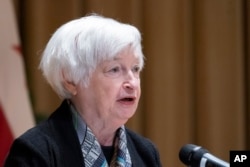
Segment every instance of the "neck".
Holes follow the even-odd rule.
[[[87,125],[90,128],[100,144],[100,145],[105,146],[112,146],[116,133],[117,129],[121,127],[126,121],[122,121],[122,123],[120,120],[114,121],[114,119],[110,119],[110,117],[103,117],[102,115],[98,115],[97,112],[90,111],[86,109],[82,109],[80,105],[75,105],[78,104],[73,102],[76,109],[80,115],[81,117]],[[83,111],[85,112],[80,112]]]
[[[105,146],[112,146],[113,144],[114,139],[116,134],[116,130],[109,131],[105,129],[92,129],[93,132],[97,139],[100,144],[100,145]]]
[[[116,133],[117,129],[122,125],[115,125],[110,121],[105,120],[101,118],[95,117],[89,117],[86,115],[80,113],[80,114],[82,118],[85,122],[89,128],[90,128],[100,144],[100,145],[105,146],[112,146]]]

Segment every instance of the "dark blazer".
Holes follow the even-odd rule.
[[[5,167],[85,167],[81,149],[77,134],[72,122],[72,118],[70,108],[67,102],[65,100],[61,105],[47,120],[33,128],[29,130],[21,136],[14,141],[9,153],[5,162]],[[131,157],[132,163],[134,167],[160,167],[161,165],[159,155],[157,150],[151,141],[135,133],[128,129],[126,129],[128,148]]]

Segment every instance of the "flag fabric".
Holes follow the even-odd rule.
[[[0,165],[1,167],[7,154],[9,150],[11,144],[15,138],[19,136],[35,124],[32,111],[31,106],[29,99],[24,67],[24,63],[21,51],[20,43],[18,35],[18,31],[14,10],[14,6],[10,0],[0,0],[0,24],[1,22],[0,31]]]

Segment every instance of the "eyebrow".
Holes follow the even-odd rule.
[[[111,61],[121,60],[122,58],[118,56],[114,56],[111,60],[110,58]],[[139,64],[140,60],[139,57],[135,57],[136,60]]]
[[[122,59],[118,56],[116,56],[111,59],[112,60],[120,60]]]

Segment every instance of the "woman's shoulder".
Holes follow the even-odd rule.
[[[52,143],[56,143],[50,139],[49,135],[42,130],[46,124],[42,123],[44,124],[38,125],[28,130],[20,136],[14,140],[6,160],[5,165],[6,167],[13,166],[22,166],[20,165],[27,166],[48,166],[49,161],[48,163],[49,151],[47,150],[51,150]],[[33,165],[28,165],[31,164]]]
[[[51,130],[47,121],[43,121],[45,122],[40,123],[37,125],[33,127],[25,132],[20,136],[16,139],[15,139],[14,143],[17,143],[29,146],[34,148],[38,148],[42,149],[43,148],[53,141],[53,136]]]

